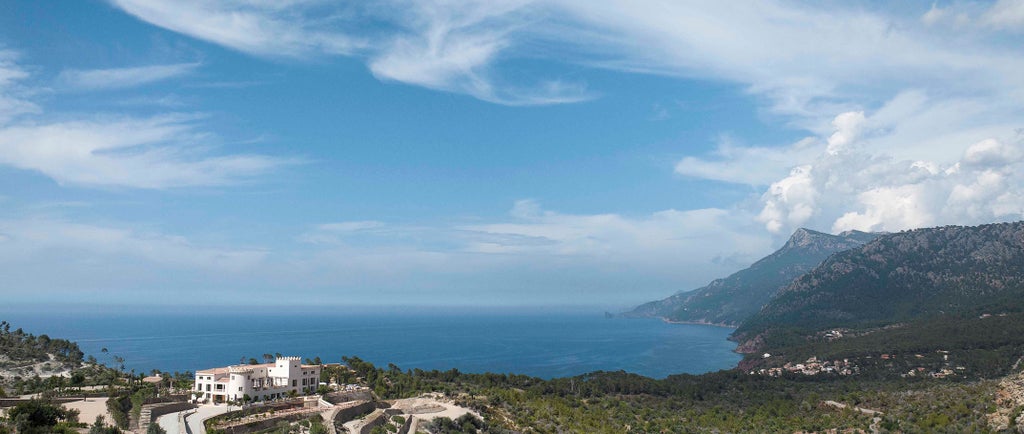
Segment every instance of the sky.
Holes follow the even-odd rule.
[[[800,226],[835,234],[846,230],[893,231],[950,224],[969,225],[1022,219],[1024,204],[1024,1],[728,2],[633,0],[389,0],[342,2],[323,0],[87,0],[71,2],[6,0],[0,6],[0,296],[9,304],[278,306],[590,306],[619,310],[706,284],[747,266],[777,248]]]

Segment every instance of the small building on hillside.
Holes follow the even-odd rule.
[[[302,365],[300,357],[280,357],[273,363],[250,365],[234,365],[196,371],[194,391],[202,393],[195,398],[199,401],[208,401],[216,403],[230,401],[243,401],[247,395],[250,400],[267,400],[287,397],[292,390],[299,395],[314,393],[319,383],[321,365]]]

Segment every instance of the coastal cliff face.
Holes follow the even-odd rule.
[[[882,236],[861,247],[834,255],[813,270],[797,278],[783,289],[763,308],[739,327],[734,336],[740,342],[781,327],[808,332],[834,327],[876,327],[940,315],[958,314],[979,315],[1019,309],[1020,300],[1024,299],[1024,222],[967,227],[953,226],[913,230]]]
[[[875,238],[878,234],[853,231],[832,235],[806,229],[798,229],[782,248],[747,268],[722,279],[717,279],[706,286],[692,291],[678,293],[662,300],[646,303],[622,315],[629,317],[659,317],[669,321],[735,326],[756,313],[774,296],[779,289],[791,283],[793,279],[809,271],[834,253],[859,247]]]

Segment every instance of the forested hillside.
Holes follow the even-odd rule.
[[[1024,222],[969,227],[953,226],[914,230],[882,236],[860,248],[834,255],[812,271],[799,277],[781,291],[758,313],[745,322],[736,332],[740,338],[753,336],[772,328],[784,327],[812,331],[830,327],[870,327],[898,323],[941,314],[981,315],[1024,310]]]
[[[20,328],[10,331],[10,324],[5,321],[0,321],[0,385],[13,377],[28,373],[35,373],[35,367],[40,364],[50,364],[46,367],[53,373],[62,369],[80,367],[84,355],[76,343],[63,339],[54,339],[44,334],[38,336],[25,332]]]
[[[884,235],[858,249],[838,253],[782,290],[763,309],[742,324],[731,337],[741,343],[739,350],[749,354],[741,364],[742,369],[771,372],[813,359],[841,361],[844,368],[856,365],[857,374],[876,376],[926,375],[943,377],[994,378],[1007,374],[1024,354],[1024,223],[1004,223],[970,227],[951,226],[916,230]]]

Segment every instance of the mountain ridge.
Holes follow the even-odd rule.
[[[858,248],[835,254],[810,271],[796,278],[759,311],[741,324],[732,337],[753,350],[764,347],[763,340],[770,332],[807,335],[828,328],[869,328],[923,320],[945,315],[974,316],[1003,312],[1016,312],[1024,310],[1024,243],[1024,221],[971,226],[947,226],[911,230],[881,236]]]
[[[727,277],[714,280],[707,285],[690,291],[678,292],[664,299],[645,303],[622,315],[628,317],[657,317],[669,322],[703,324],[735,327],[759,310],[781,288],[837,252],[860,246],[880,235],[857,231],[848,231],[838,235],[833,235],[800,227],[781,248],[754,263],[750,267],[736,272]]]

